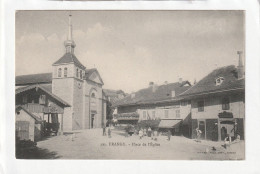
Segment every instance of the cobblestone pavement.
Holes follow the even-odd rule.
[[[58,153],[59,158],[66,159],[140,159],[144,160],[149,159],[157,160],[159,159],[168,160],[172,159],[179,160],[185,160],[189,159],[194,160],[240,160],[244,159],[244,141],[232,145],[226,149],[221,146],[224,142],[219,142],[205,141],[197,142],[194,140],[179,136],[172,136],[170,141],[166,140],[166,136],[158,136],[156,141],[148,136],[141,139],[136,135],[126,137],[126,134],[121,130],[112,129],[112,137],[102,136],[102,129],[93,129],[91,130],[86,130],[65,134],[61,136],[54,136],[37,143],[37,146],[42,149],[47,149],[48,151]],[[216,150],[212,150],[214,146]]]

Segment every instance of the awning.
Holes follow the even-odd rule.
[[[174,128],[179,126],[182,120],[161,120],[159,126],[157,127],[162,128]]]

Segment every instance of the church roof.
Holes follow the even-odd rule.
[[[87,68],[82,64],[80,62],[73,53],[65,53],[59,60],[52,64],[55,65],[56,65],[68,63],[73,63],[83,69]]]
[[[52,81],[52,73],[42,73],[40,74],[34,74],[26,75],[16,76],[15,81],[15,85],[18,86],[23,86],[33,84],[44,84],[51,83]]]
[[[91,68],[93,69],[86,69],[85,72],[85,78],[84,79],[88,80],[93,81],[93,79],[91,79],[91,75],[95,72],[96,72],[98,77],[100,81],[100,85],[101,83],[103,86],[104,83],[97,69],[95,68]]]
[[[93,69],[86,69],[85,72],[85,78],[88,79],[93,72],[97,71],[97,69],[95,68],[91,68]]]

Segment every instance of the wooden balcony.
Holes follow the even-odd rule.
[[[23,105],[23,107],[32,113],[43,113],[44,107],[45,106],[35,103],[30,103]]]

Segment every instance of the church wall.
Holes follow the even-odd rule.
[[[73,89],[74,87],[73,98],[73,114],[72,116],[73,120],[72,124],[73,130],[83,129],[83,121],[82,117],[83,113],[83,81],[81,80],[76,80],[75,78],[73,85],[74,83]]]
[[[85,126],[86,128],[90,128],[90,124],[91,118],[90,120],[91,114],[91,110],[95,110],[96,112],[94,122],[94,128],[98,128],[102,127],[102,123],[103,109],[102,97],[103,97],[102,89],[102,85],[95,83],[91,81],[85,81]],[[91,106],[90,100],[90,96],[93,91],[95,92],[96,102],[96,106]]]
[[[72,120],[73,104],[73,83],[74,79],[73,78],[69,78],[63,79],[65,78],[60,78],[58,79],[53,79],[52,82],[52,93],[56,95],[65,101],[72,106],[71,108],[65,108],[64,111],[64,130],[68,131],[72,130]]]
[[[68,108],[64,108],[63,121],[63,131],[65,132],[72,131],[72,108],[70,107],[66,107]]]
[[[90,108],[90,104],[89,106],[90,103],[89,96],[88,96],[85,94],[84,98],[85,96],[85,105],[84,103],[85,108],[85,112],[83,118],[84,116],[84,121],[85,127],[83,128],[88,129],[90,128],[90,114],[89,116]]]

